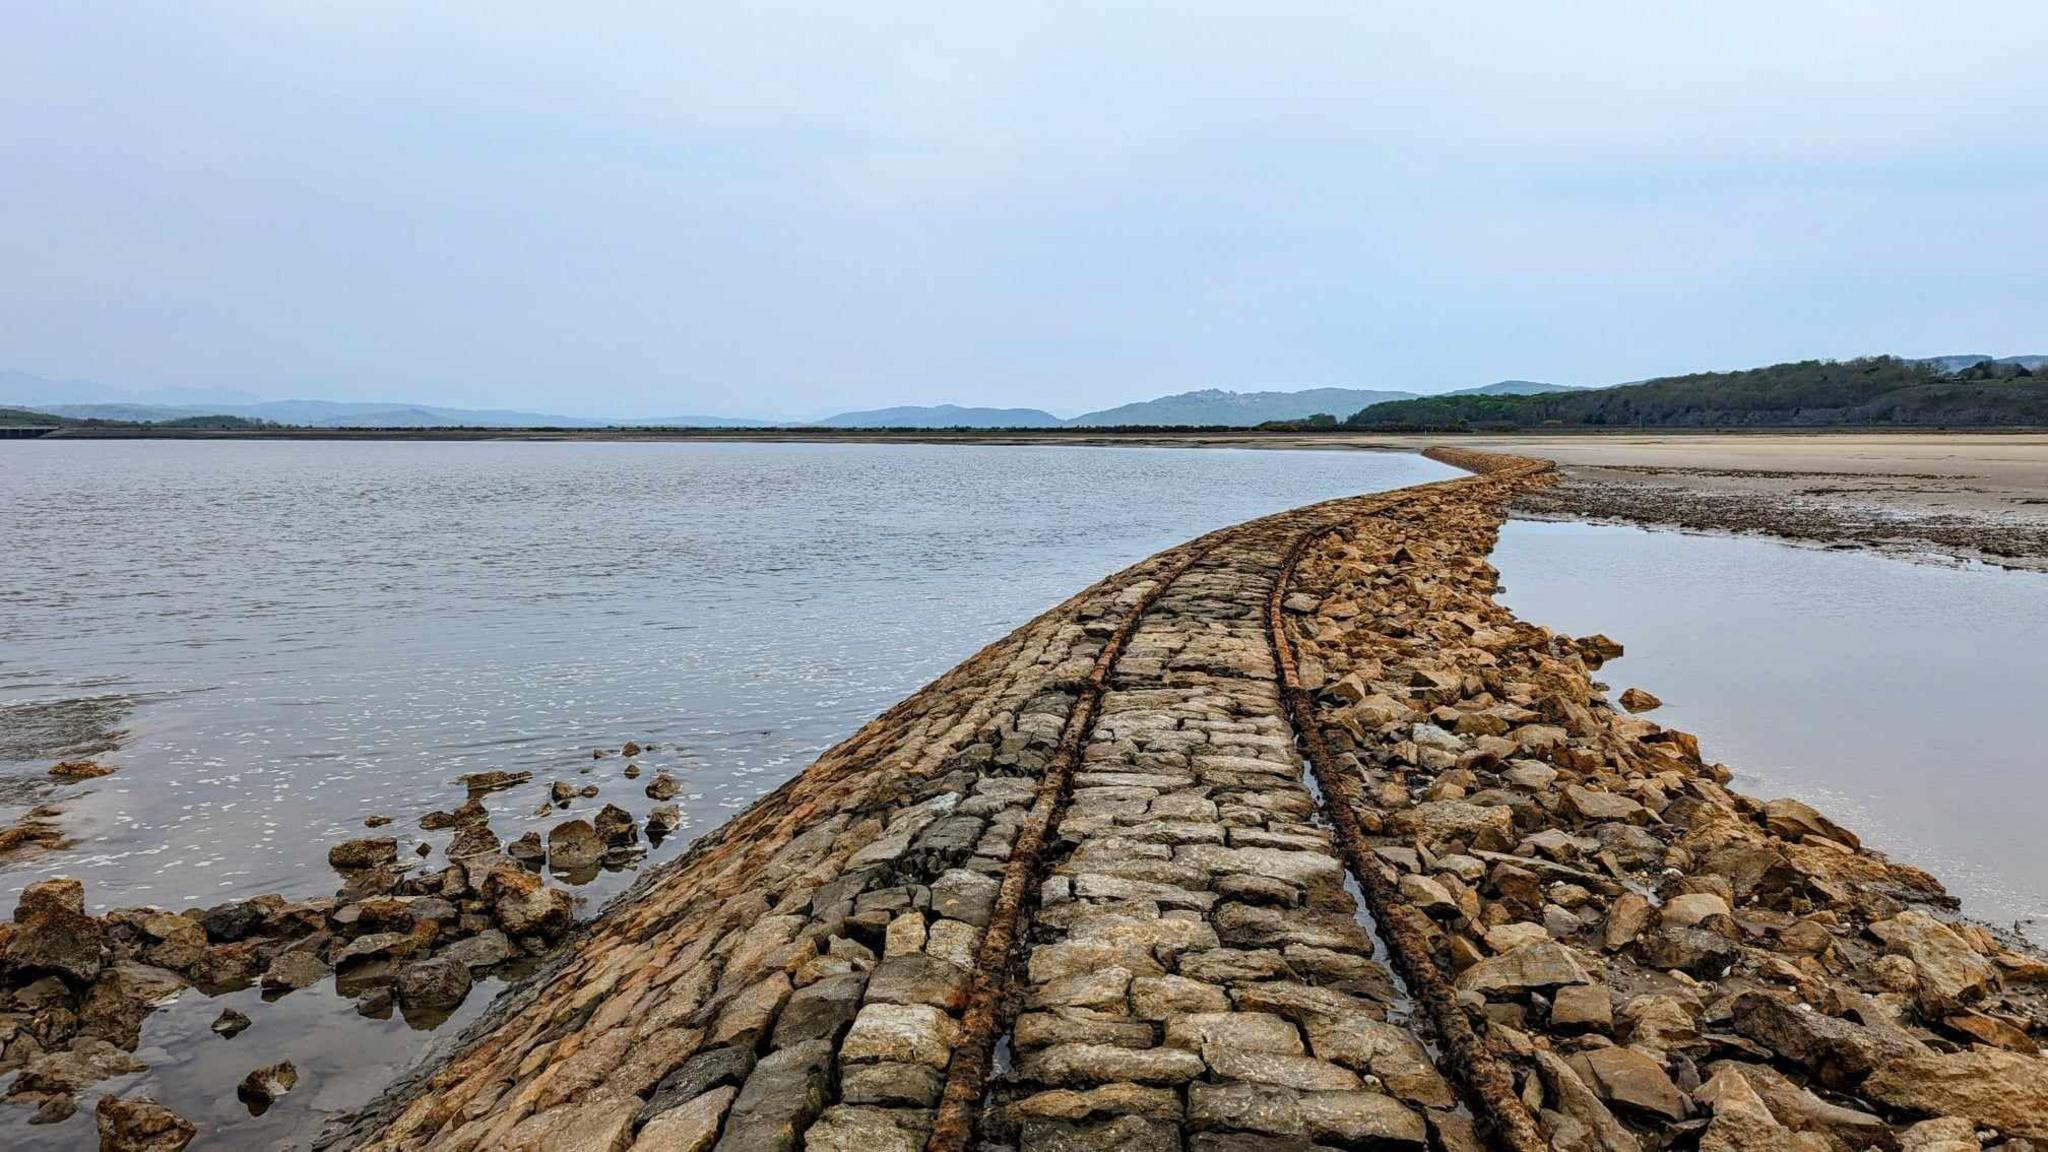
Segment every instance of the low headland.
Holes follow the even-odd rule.
[[[514,962],[530,970],[460,1037],[322,1138],[326,1148],[595,1150],[1428,1148],[1433,1149],[2030,1149],[2048,1142],[2048,961],[2018,939],[1964,919],[1934,877],[1887,858],[1805,803],[1740,796],[1693,736],[1654,723],[1655,697],[1595,678],[1621,645],[1532,626],[1498,605],[1489,553],[1510,508],[1554,499],[1580,466],[1474,447],[1430,450],[1471,476],[1297,509],[1212,533],[1131,566],[1024,625],[889,711],[579,926],[538,868],[557,854],[629,852],[642,830],[605,819],[505,846],[471,805],[428,816],[463,842],[445,870],[409,868],[382,835],[334,846],[346,884],[333,900],[87,914],[76,881],[34,884],[0,937],[10,1095],[56,1113],[128,1065],[150,1003],[187,985],[335,980],[384,1005],[428,1012],[462,998],[475,974]],[[103,1148],[183,1148],[192,1125],[147,1101],[104,1098],[98,1105]],[[263,1067],[243,1090],[286,1092],[297,1074]],[[511,777],[471,788],[540,788]]]

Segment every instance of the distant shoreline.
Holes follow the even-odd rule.
[[[2048,434],[2048,425],[1950,428],[1841,426],[1821,428],[1794,426],[1727,428],[1569,428],[1502,431],[1434,432],[1196,427],[1065,429],[908,428],[472,427],[354,428],[273,427],[269,428],[185,428],[148,425],[0,428],[18,439],[104,440],[161,439],[196,440],[584,441],[657,442],[721,441],[815,443],[947,443],[1303,447],[1408,451],[1441,440],[1610,440],[1627,437],[1742,438],[1866,436],[1889,437],[1975,437]]]

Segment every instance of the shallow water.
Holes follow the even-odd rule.
[[[1666,701],[1647,717],[1699,735],[1705,755],[1732,768],[1737,789],[1762,798],[1796,796],[1833,815],[1871,846],[1935,874],[1976,918],[2006,926],[2020,920],[2037,943],[2048,939],[2047,762],[2033,724],[2048,693],[2048,575],[1928,563],[1749,539],[1580,524],[1513,521],[1504,528],[1494,560],[1507,590],[1501,599],[1525,619],[1576,635],[1602,631],[1627,648],[1599,674],[1614,690],[1640,686]]]
[[[651,772],[665,767],[683,780],[684,829],[649,858],[657,862],[775,786],[875,714],[1015,626],[1117,568],[1213,528],[1304,503],[1456,475],[1420,457],[1366,453],[910,445],[234,443],[14,441],[0,453],[0,818],[52,801],[76,847],[0,870],[0,898],[47,874],[81,877],[90,907],[211,904],[261,893],[332,895],[325,849],[383,813],[404,841],[446,842],[416,829],[419,814],[461,802],[456,775],[492,768],[532,770],[535,782],[485,799],[505,840],[614,802],[644,816]],[[304,1141],[324,1111],[359,1105],[424,1043],[402,1020],[364,1021],[329,985],[263,1004],[254,990],[211,1000],[190,991],[144,1025],[145,1074],[106,1085],[151,1091],[228,1147]],[[301,1068],[301,1086],[256,1122],[232,1092],[247,1070],[288,1056]],[[79,1116],[55,1128],[24,1128],[25,1111],[0,1105],[0,1147],[74,1147],[89,1142],[91,1091]],[[93,756],[118,774],[59,788],[42,775],[55,758],[111,744]],[[548,781],[599,785],[599,796],[535,815]],[[234,1041],[215,1038],[205,1026],[230,1003],[255,1021]],[[630,740],[657,746],[629,782],[621,758],[591,759]],[[592,907],[632,878],[618,872],[582,887]],[[456,1023],[482,1010],[473,993]]]

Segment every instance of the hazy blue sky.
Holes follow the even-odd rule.
[[[1188,388],[1451,387],[1516,376],[1585,384],[1815,355],[2048,352],[2048,4],[2005,3],[1482,4],[1448,14],[1384,4],[714,4],[124,3],[11,4],[0,37],[0,368],[147,388],[236,388],[266,397],[391,398],[579,413],[808,415],[896,401],[1035,405],[1066,413]]]

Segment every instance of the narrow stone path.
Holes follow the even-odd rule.
[[[1278,518],[1219,542],[1159,597],[1118,662],[1059,828],[1033,934],[1009,1044],[1016,1063],[999,1081],[983,1125],[984,1146],[1030,1149],[1251,1149],[1322,1142],[1422,1147],[1428,1138],[1427,1109],[1451,1107],[1454,1096],[1407,1030],[1386,1021],[1397,995],[1390,973],[1379,963],[1303,770],[1279,692],[1263,608],[1293,539],[1330,519]]]

